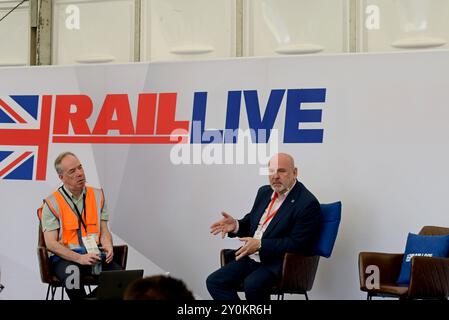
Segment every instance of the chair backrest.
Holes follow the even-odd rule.
[[[39,223],[38,236],[38,241],[37,252],[39,264],[40,273],[42,282],[45,283],[50,283],[54,282],[53,276],[51,270],[51,264],[50,260],[48,256],[48,252],[45,243],[45,241],[42,229],[41,223]]]
[[[43,233],[42,226],[41,222],[39,222],[38,237],[38,247],[46,247],[44,235]]]
[[[424,226],[419,233],[421,235],[449,235],[449,228],[440,227],[436,226]]]
[[[322,256],[328,258],[331,256],[337,235],[339,226],[341,219],[341,213],[342,205],[340,201],[332,203],[326,204],[320,204],[321,209],[322,221],[321,227],[318,239],[314,249],[314,254]]]
[[[425,235],[429,236],[440,235],[449,235],[449,228],[434,226],[425,226],[420,230],[419,235]]]

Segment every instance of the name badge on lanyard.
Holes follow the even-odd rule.
[[[266,213],[266,217],[263,223],[261,221],[254,235],[255,240],[256,239],[262,239],[263,234],[268,225],[277,213],[279,209],[272,212],[271,211],[273,207],[275,202],[278,197],[277,193],[276,192],[270,203]]]
[[[96,240],[96,236],[93,234],[91,234],[86,237],[82,237],[82,240],[87,252],[90,253],[100,254],[100,251],[97,245]]]
[[[254,238],[256,239],[260,239],[258,240],[262,239],[263,233],[264,232],[260,229],[259,229],[255,231]]]

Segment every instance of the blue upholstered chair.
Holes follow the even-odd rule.
[[[284,294],[304,294],[307,301],[308,297],[307,292],[311,290],[313,285],[320,257],[330,258],[336,239],[341,218],[341,213],[342,205],[340,201],[335,203],[325,204],[321,204],[322,222],[319,236],[314,249],[313,255],[307,256],[297,253],[285,253],[282,274],[279,285],[273,288],[272,294],[277,294],[279,299],[284,300]],[[234,250],[224,249],[221,252],[221,264],[222,266],[229,262],[229,253]]]
[[[342,205],[340,201],[333,203],[320,205],[322,216],[322,223],[319,237],[315,247],[315,254],[323,257],[328,258],[331,256],[336,239],[341,218],[341,213]]]

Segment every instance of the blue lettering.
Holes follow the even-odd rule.
[[[324,129],[307,129],[301,128],[301,123],[320,123],[322,120],[322,109],[307,110],[301,109],[301,103],[324,103],[326,98],[326,88],[319,88],[317,89],[276,89],[271,91],[263,116],[262,117],[257,90],[247,90],[243,92],[249,127],[251,135],[251,139],[253,143],[268,143],[273,128],[283,100],[285,92],[287,91],[287,97],[283,143],[323,143]],[[242,91],[229,91],[228,94],[225,129],[223,130],[205,130],[205,124],[207,105],[207,92],[195,92],[194,96],[193,111],[191,127],[191,144],[198,144],[221,143],[237,144],[238,140],[238,134],[240,122]]]
[[[326,90],[324,87],[319,89],[296,89],[288,90],[287,98],[286,114],[284,136],[284,143],[323,143],[323,129],[300,129],[298,124],[302,123],[321,122],[322,116],[322,109],[308,110],[301,110],[300,105],[303,103],[310,103],[325,102]]]
[[[245,102],[248,118],[249,126],[251,130],[252,142],[259,143],[267,143],[270,137],[271,131],[273,127],[282,102],[285,90],[272,90],[266,108],[263,118],[261,116],[257,90],[251,90],[249,91],[244,91]],[[262,135],[258,133],[261,132],[266,133]]]
[[[222,130],[205,130],[205,122],[207,103],[207,92],[195,92],[194,97],[194,101],[192,121],[191,132],[191,144],[199,144],[218,143],[222,143],[223,139],[223,135]]]
[[[228,94],[228,98],[226,120],[226,124],[225,128],[226,128],[224,135],[224,143],[229,143],[236,144],[239,136],[235,134],[239,128],[240,113],[241,103],[241,99],[242,91],[229,91]]]

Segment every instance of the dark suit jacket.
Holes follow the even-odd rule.
[[[262,237],[261,248],[259,252],[261,263],[267,267],[277,275],[281,275],[284,254],[288,252],[297,252],[307,254],[312,254],[313,245],[317,239],[321,218],[320,204],[313,194],[300,182],[297,180],[295,185],[289,193],[280,208],[278,212],[268,226]],[[236,234],[229,233],[229,237],[253,237],[262,216],[265,210],[270,202],[273,191],[269,185],[265,185],[259,189],[253,206],[251,211],[242,218],[239,222],[239,228]]]

